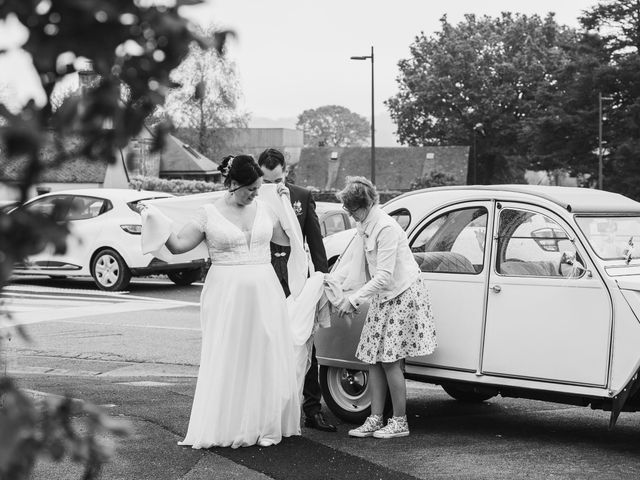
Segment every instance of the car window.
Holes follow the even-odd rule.
[[[67,211],[71,197],[64,195],[53,195],[38,199],[37,199],[24,205],[21,209],[33,214],[46,216],[52,218],[57,221],[63,220]]]
[[[428,272],[459,273],[475,274],[481,272],[484,267],[484,253],[486,242],[486,231],[488,214],[485,207],[472,207],[448,212],[437,217],[425,225],[413,239],[411,246],[415,258],[422,271]]]
[[[496,262],[496,270],[499,274],[509,276],[564,277],[579,277],[580,273],[573,268],[573,263],[580,260],[573,243],[563,228],[554,220],[543,214],[526,210],[506,208],[500,211],[499,220]]]
[[[389,214],[405,231],[410,224],[411,218],[410,212],[407,209],[403,208],[395,211]]]
[[[332,234],[343,231],[349,228],[345,223],[344,215],[340,212],[336,212],[325,217],[322,223],[322,232],[323,236],[331,235]]]
[[[71,221],[94,218],[109,210],[110,208],[110,203],[108,200],[94,197],[74,196],[66,213],[65,220]]]

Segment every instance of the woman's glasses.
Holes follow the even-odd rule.
[[[343,205],[342,207],[344,211],[346,211],[349,215],[354,216],[354,214],[358,212],[361,208],[350,209]]]

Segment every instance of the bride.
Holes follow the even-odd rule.
[[[279,443],[284,436],[300,435],[300,402],[292,335],[284,294],[270,262],[270,241],[282,245],[289,245],[289,239],[276,215],[269,205],[256,199],[262,182],[262,170],[250,155],[226,157],[219,169],[225,174],[226,195],[198,208],[194,218],[182,227],[179,233],[170,233],[165,244],[171,253],[177,254],[192,250],[204,240],[212,262],[201,295],[201,310],[202,346],[199,372],[187,434],[180,444],[200,448],[216,446],[230,446],[234,448],[253,445],[268,446]],[[288,194],[283,184],[278,190],[278,194]]]

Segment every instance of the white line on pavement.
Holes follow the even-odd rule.
[[[128,324],[101,322],[85,321],[61,320],[57,323],[78,324],[87,324],[105,326],[109,326],[128,327],[137,328],[160,329],[170,330],[193,331],[200,331],[200,328],[190,327],[158,326],[160,325],[148,325],[134,324],[126,323]]]

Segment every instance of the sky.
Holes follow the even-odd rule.
[[[371,45],[374,49],[375,113],[386,111],[383,101],[397,93],[398,60],[409,57],[409,46],[422,31],[429,36],[440,29],[440,20],[445,13],[450,23],[458,23],[466,13],[495,16],[505,11],[544,15],[555,11],[558,23],[578,27],[577,18],[582,11],[596,4],[596,0],[488,0],[484,1],[458,0],[435,1],[427,0],[211,0],[206,6],[198,7],[194,16],[199,22],[213,22],[235,30],[239,37],[230,45],[230,54],[237,62],[243,88],[246,109],[254,115],[273,118],[295,117],[307,109],[329,104],[342,105],[368,118],[371,114],[371,61],[350,61],[350,56],[370,55]]]
[[[375,115],[380,135],[377,145],[393,144],[390,119],[383,102],[397,92],[398,61],[409,56],[409,46],[422,31],[429,36],[440,29],[440,18],[446,13],[449,23],[458,23],[467,14],[497,16],[503,11],[544,15],[555,11],[558,23],[577,27],[580,13],[596,4],[596,0],[487,0],[483,2],[467,0],[321,0],[208,0],[203,6],[184,8],[183,13],[195,22],[233,29],[238,37],[229,43],[229,56],[236,62],[243,92],[242,108],[255,118],[282,119],[282,127],[293,127],[291,123],[304,110],[332,104],[344,106],[370,119],[371,115],[371,61],[353,61],[349,57],[368,55],[374,46]],[[10,69],[0,60],[0,79],[7,78],[17,86],[16,99],[33,95],[34,81],[28,74],[29,59],[14,50]],[[0,48],[7,42],[16,44],[25,34],[20,28],[0,29]]]

